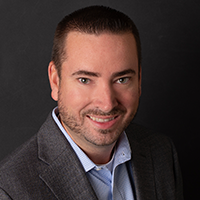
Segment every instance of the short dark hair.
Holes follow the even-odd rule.
[[[106,32],[116,34],[122,34],[128,32],[132,33],[134,35],[136,42],[138,58],[138,65],[140,68],[141,60],[141,46],[139,34],[137,28],[132,20],[128,16],[123,13],[111,8],[103,6],[92,6],[83,8],[72,13],[66,16],[61,20],[57,26],[55,33],[52,52],[52,58],[51,58],[55,65],[60,78],[61,72],[61,66],[65,58],[66,58],[65,53],[65,40],[68,33],[72,31],[76,31],[89,34],[95,34],[97,35]]]

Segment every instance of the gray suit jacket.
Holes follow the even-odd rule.
[[[10,199],[17,200],[90,200],[98,200],[86,176],[83,168],[75,153],[55,123],[50,114],[46,121],[36,135],[0,163],[0,200],[6,200]],[[129,138],[132,150],[132,158],[131,165],[133,174],[134,180],[133,186],[135,194],[137,200],[182,200],[182,183],[180,171],[176,152],[171,142],[167,137],[150,132],[142,127],[135,124],[131,124],[126,132]]]

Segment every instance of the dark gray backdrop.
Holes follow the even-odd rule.
[[[176,146],[178,152],[184,180],[184,185],[185,199],[197,199],[200,185],[199,181],[200,177],[199,171],[200,167],[199,157],[200,147],[198,104],[199,94],[199,77],[198,73],[200,52],[200,0],[129,0],[87,0],[83,1],[79,0],[37,0],[33,1],[17,0],[0,0],[0,37],[0,159],[2,159],[22,143],[36,133],[50,111],[56,104],[50,97],[50,89],[47,74],[47,67],[50,60],[52,41],[56,25],[65,15],[76,9],[90,5],[100,4],[112,7],[124,12],[130,16],[135,22],[139,29],[141,37],[143,57],[142,66],[143,78],[141,104],[135,121],[150,128],[164,133],[172,138]]]

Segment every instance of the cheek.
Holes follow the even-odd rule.
[[[62,93],[62,101],[68,109],[69,110],[71,110],[73,112],[79,112],[88,104],[89,100],[89,98],[87,94],[82,90],[78,88],[78,89],[74,87],[69,87],[71,88],[66,88]]]
[[[138,105],[140,94],[139,96],[139,92],[137,89],[136,91],[132,91],[128,92],[123,95],[122,96],[122,100],[123,104],[126,108],[130,110],[135,109]]]

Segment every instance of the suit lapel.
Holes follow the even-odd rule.
[[[84,170],[78,158],[68,142],[57,126],[53,120],[51,116],[49,116],[44,124],[38,133],[38,151],[39,159],[47,164],[45,168],[41,172],[39,176],[50,189],[59,200],[64,200],[68,199],[79,200],[85,199],[92,200],[98,200],[87,178]]]
[[[49,166],[47,168],[44,172],[40,174],[41,179],[43,180],[52,191],[59,200],[70,199],[82,200],[83,199],[89,199],[93,200],[97,199],[95,194],[86,176],[81,164],[77,159],[76,156],[72,156],[72,154],[69,158],[69,152],[66,150],[55,161]]]
[[[140,132],[136,127],[132,127],[132,128],[127,131],[126,131],[129,136],[130,144],[131,144],[132,156],[132,160],[131,165],[132,163],[132,168],[134,183],[136,200],[153,200],[157,199],[156,197],[155,186],[154,173],[153,168],[153,164],[151,156],[151,152],[150,148],[139,141],[136,135],[141,133]]]
[[[135,186],[136,198],[138,200],[152,200],[156,199],[155,188],[155,184],[154,175],[151,157],[150,155],[150,151],[148,152],[149,149],[148,148],[141,145],[142,144],[139,145],[135,143],[133,147],[132,148],[132,166],[134,181]]]

